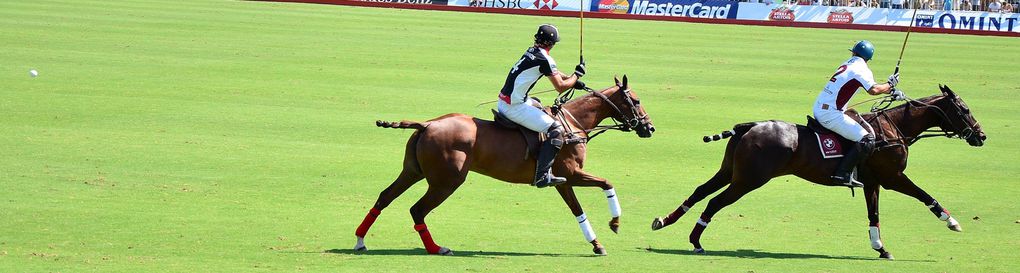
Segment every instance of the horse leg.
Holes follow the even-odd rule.
[[[428,254],[450,255],[454,254],[449,248],[441,247],[434,242],[425,222],[425,217],[435,208],[443,202],[465,181],[470,165],[466,153],[459,151],[452,151],[440,156],[444,160],[430,160],[422,161],[422,166],[428,185],[426,192],[409,210],[414,223],[414,229],[418,232],[422,242]]]
[[[364,243],[364,238],[368,231],[382,211],[385,208],[396,198],[406,191],[409,187],[424,178],[421,171],[417,158],[417,145],[421,135],[416,131],[408,140],[405,146],[405,151],[403,163],[403,169],[394,182],[380,193],[373,207],[367,214],[357,229],[355,234],[357,238],[357,242],[354,251],[362,251],[367,250]]]
[[[416,171],[404,169],[400,174],[394,182],[380,193],[378,198],[372,209],[368,213],[358,227],[355,233],[357,240],[356,246],[354,248],[355,251],[363,251],[367,250],[364,242],[364,238],[368,231],[382,211],[396,198],[404,192],[412,185],[425,177]]]
[[[658,217],[653,220],[652,226],[652,230],[659,230],[674,223],[688,211],[693,205],[707,197],[708,195],[717,191],[728,184],[730,179],[732,176],[732,171],[728,168],[722,168],[710,179],[695,190],[687,199],[683,201],[679,207],[664,217]]]
[[[893,256],[889,252],[885,250],[880,236],[879,221],[879,183],[865,183],[864,191],[865,191],[869,222],[869,240],[870,238],[872,248],[880,254],[879,258],[889,259],[893,259]]]
[[[914,198],[926,205],[928,208],[939,220],[947,222],[947,228],[953,231],[962,232],[962,228],[957,220],[951,216],[949,212],[941,206],[939,202],[932,197],[914,183],[904,174],[900,173],[889,182],[891,183],[882,183],[883,187],[905,194]]]
[[[609,222],[610,229],[615,233],[618,233],[618,229],[620,225],[619,219],[622,213],[622,210],[614,187],[606,179],[589,174],[579,170],[577,175],[567,179],[571,186],[588,187],[598,187],[602,189],[607,198],[608,207],[612,218]]]
[[[715,214],[723,208],[733,203],[749,192],[760,187],[766,183],[769,179],[764,176],[748,177],[748,174],[743,177],[734,178],[733,183],[718,195],[710,200],[705,210],[700,217],[694,227],[689,237],[689,241],[694,247],[694,253],[703,253],[705,252],[700,242],[700,237]]]
[[[448,186],[434,186],[430,184],[429,188],[421,199],[410,208],[410,213],[414,222],[414,230],[418,232],[424,246],[428,254],[453,255],[452,251],[445,247],[441,247],[435,243],[426,225],[424,220],[428,213],[429,213],[447,199],[463,181],[462,179],[459,183],[455,183]]]
[[[593,247],[593,252],[597,255],[607,255],[605,248],[597,241],[595,233],[580,205],[572,188],[567,185],[560,185],[556,187],[564,201],[571,210],[577,221],[585,238]]]

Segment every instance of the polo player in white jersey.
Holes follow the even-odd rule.
[[[837,68],[835,73],[817,98],[813,108],[813,115],[824,127],[856,143],[847,148],[844,157],[832,178],[838,182],[849,187],[860,187],[864,185],[853,177],[853,169],[869,155],[875,144],[875,136],[866,131],[859,123],[844,114],[847,104],[858,90],[862,88],[871,95],[891,94],[898,98],[904,95],[894,88],[900,79],[898,73],[888,77],[888,83],[876,84],[872,73],[867,64],[874,55],[874,46],[868,40],[861,40],[851,49],[852,57]]]
[[[547,24],[542,24],[535,35],[535,42],[513,66],[509,72],[501,91],[497,103],[497,110],[509,119],[533,131],[547,133],[547,138],[541,145],[538,154],[535,179],[533,184],[539,188],[558,185],[566,182],[565,178],[553,176],[551,172],[551,167],[556,155],[563,144],[562,137],[565,133],[562,125],[542,110],[533,106],[538,103],[529,97],[528,93],[543,76],[549,79],[557,92],[562,92],[572,88],[577,89],[583,89],[586,85],[579,80],[586,72],[583,60],[575,68],[573,74],[566,75],[557,70],[556,64],[549,52],[559,40],[558,31],[554,26]]]

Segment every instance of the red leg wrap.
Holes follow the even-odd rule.
[[[427,228],[426,224],[419,224],[414,226],[414,228],[419,234],[427,252],[430,254],[438,254],[440,250],[440,246],[436,245],[432,238],[430,233]]]
[[[683,216],[686,212],[685,208],[689,209],[690,207],[687,200],[685,200],[678,208],[668,215],[663,220],[663,225],[666,226],[670,225],[676,222],[679,218]]]
[[[363,238],[365,237],[369,229],[380,214],[382,212],[374,208],[372,208],[365,217],[362,222],[359,226],[356,231],[356,236]]]

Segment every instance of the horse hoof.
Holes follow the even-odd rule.
[[[651,225],[652,230],[658,230],[664,227],[663,219],[659,217],[658,217],[654,219]]]
[[[879,258],[884,259],[892,260],[895,258],[891,255],[892,254],[888,252],[884,252],[880,254]]]
[[[704,249],[702,248],[696,248],[692,251],[696,254],[704,254],[706,253]]]
[[[450,256],[454,255],[453,251],[452,250],[445,247],[441,247],[439,251],[436,253],[434,254],[439,255],[446,256]]]
[[[609,221],[609,226],[611,230],[612,231],[617,234],[618,234],[618,229],[620,225],[619,220],[619,218],[614,218]]]
[[[607,255],[607,250],[606,252],[605,248],[599,247],[597,247],[593,249],[594,254],[598,256],[603,256]]]
[[[367,249],[364,243],[364,238],[358,236],[356,244],[354,247],[354,251],[366,251]]]
[[[956,219],[952,217],[948,217],[948,219],[946,219],[947,224],[947,228],[948,228],[953,231],[960,232],[962,232],[962,228],[959,223]]]

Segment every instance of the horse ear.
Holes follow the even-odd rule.
[[[621,86],[621,83],[618,77],[614,75],[614,79],[616,86]]]
[[[947,85],[945,86],[940,85],[940,87],[943,93],[944,94],[949,97],[953,97],[953,98],[957,97],[956,95]]]
[[[628,78],[626,74],[623,77],[623,81],[621,87],[624,87],[625,90],[628,85]]]

